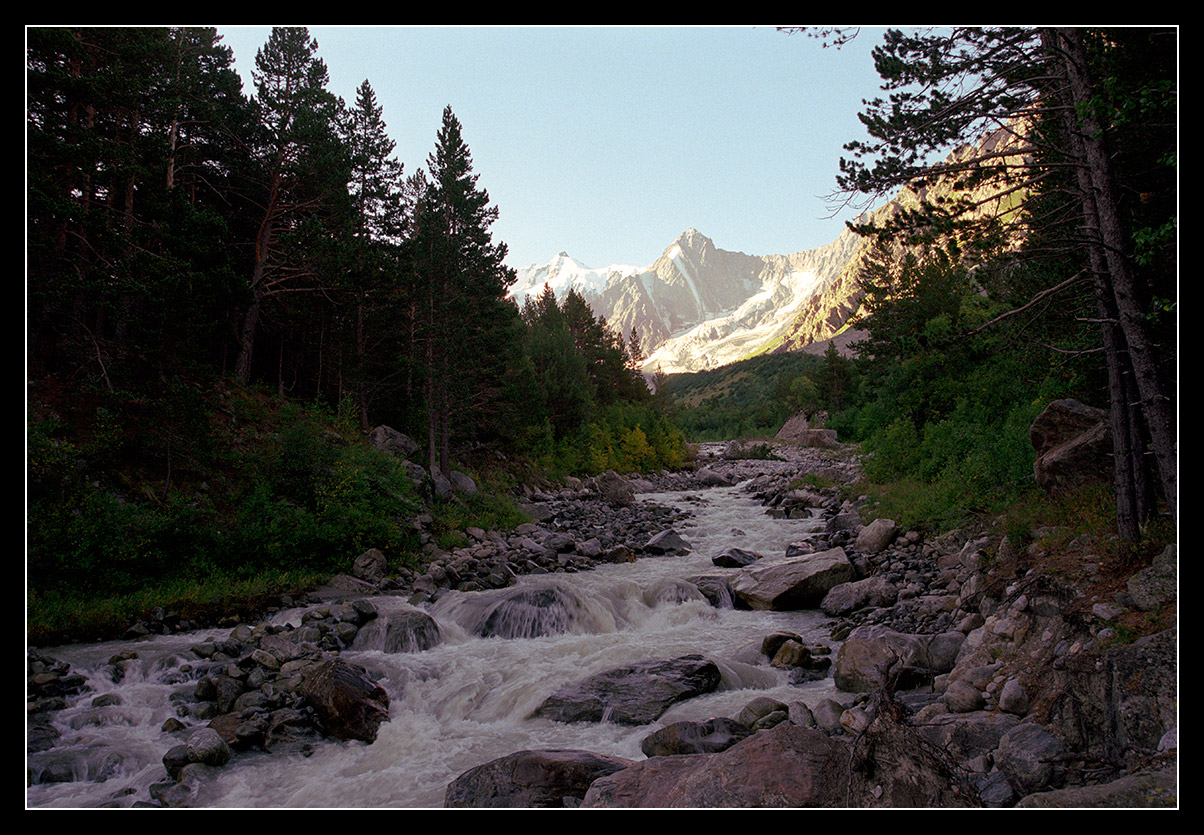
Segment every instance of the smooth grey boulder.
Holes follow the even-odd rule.
[[[690,655],[670,660],[644,662],[604,672],[558,690],[534,711],[531,718],[544,718],[564,722],[611,722],[623,725],[641,725],[653,722],[675,703],[716,690],[722,677],[716,664],[700,655]]]
[[[761,561],[738,572],[731,581],[732,591],[753,609],[782,611],[816,607],[830,590],[840,584],[855,579],[855,570],[842,547],[795,557]]]
[[[898,588],[882,576],[872,576],[864,579],[841,584],[832,588],[820,603],[820,609],[829,616],[838,617],[849,614],[860,609],[871,607],[876,608],[893,606],[898,598]]]
[[[899,532],[897,525],[892,519],[876,519],[860,531],[855,539],[854,549],[869,554],[878,554],[891,544]]]

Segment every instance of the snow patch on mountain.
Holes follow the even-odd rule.
[[[575,289],[587,298],[601,294],[608,284],[616,278],[640,273],[641,267],[615,264],[604,268],[591,268],[561,251],[546,264],[530,266],[518,272],[518,281],[511,288],[509,294],[521,308],[528,297],[537,298],[543,291],[545,285],[550,286],[558,299],[562,299],[571,289]]]

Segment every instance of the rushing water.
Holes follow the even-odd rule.
[[[425,652],[393,653],[369,649],[343,653],[377,675],[390,696],[390,716],[373,744],[330,741],[309,756],[244,753],[208,778],[198,794],[198,805],[218,807],[441,807],[447,784],[467,769],[515,751],[533,748],[573,748],[641,760],[640,741],[655,729],[676,721],[734,715],[754,696],[765,695],[812,704],[831,693],[831,679],[799,687],[750,651],[769,632],[785,629],[822,642],[820,612],[779,613],[715,609],[679,581],[720,572],[709,557],[733,545],[774,557],[818,527],[816,521],[773,519],[745,492],[736,487],[642,496],[643,500],[690,508],[694,516],[676,528],[695,550],[687,556],[648,558],[586,572],[526,577],[508,591],[449,594],[427,610],[438,621],[444,641]],[[159,638],[147,641],[56,648],[46,652],[87,675],[93,689],[59,714],[56,724],[62,735],[55,750],[30,757],[30,772],[53,766],[72,769],[74,781],[34,784],[27,791],[28,806],[126,805],[148,798],[148,785],[165,778],[161,757],[180,740],[159,727],[176,713],[170,696],[193,686],[179,666],[187,663],[189,646],[221,631]],[[634,662],[702,653],[718,663],[723,677],[719,692],[677,704],[652,725],[634,728],[607,723],[564,723],[526,718],[552,691],[593,674]],[[494,597],[521,587],[537,595],[551,583],[566,591],[564,633],[535,637],[476,637],[469,630],[485,616]],[[102,672],[111,655],[129,647],[138,651],[139,660],[119,685]],[[383,619],[410,606],[397,598],[373,598]],[[120,706],[92,707],[96,695],[117,693]]]

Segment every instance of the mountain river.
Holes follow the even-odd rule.
[[[343,656],[366,667],[388,691],[391,717],[373,743],[329,741],[307,756],[243,752],[205,779],[195,805],[210,807],[440,807],[449,782],[468,769],[512,752],[532,748],[568,748],[643,760],[639,742],[655,729],[682,720],[735,715],[749,700],[761,695],[811,704],[833,694],[832,679],[796,686],[752,651],[768,633],[788,629],[810,642],[828,643],[822,612],[764,612],[714,608],[703,599],[680,601],[679,580],[733,570],[714,568],[711,556],[734,546],[780,558],[789,543],[805,538],[821,526],[819,519],[773,519],[749,493],[737,486],[676,493],[641,494],[637,500],[687,508],[694,514],[675,527],[694,549],[686,556],[646,558],[584,572],[521,577],[518,585],[568,584],[580,608],[565,632],[545,638],[475,638],[466,627],[494,592],[450,593],[426,609],[438,621],[444,641],[424,652],[346,651]],[[160,729],[177,712],[170,695],[193,688],[189,647],[210,636],[224,638],[230,630],[215,630],[141,640],[49,648],[45,651],[87,677],[92,688],[56,715],[60,736],[53,750],[28,755],[28,807],[128,806],[149,799],[149,786],[166,778],[161,757],[182,739]],[[715,660],[723,674],[719,691],[677,704],[652,725],[630,727],[607,723],[564,723],[527,717],[553,691],[591,675],[636,662],[673,658],[698,653]],[[117,685],[103,671],[109,658],[127,648],[138,652],[138,665]],[[373,597],[381,618],[410,606],[399,597]],[[38,774],[52,765],[75,774],[70,782],[38,782]],[[276,619],[299,623],[302,608],[276,614]],[[118,695],[121,704],[93,706],[97,697]]]

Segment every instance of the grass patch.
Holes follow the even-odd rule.
[[[463,531],[472,526],[487,531],[507,531],[532,520],[528,515],[521,511],[506,491],[491,483],[486,483],[474,494],[459,494],[453,498],[435,502],[431,508],[434,535],[439,546],[445,550],[461,547],[469,543]]]
[[[27,638],[31,645],[113,638],[157,607],[178,614],[185,620],[202,619],[208,621],[228,614],[243,613],[263,608],[267,601],[282,594],[295,594],[320,582],[324,576],[312,572],[267,570],[250,577],[211,576],[201,580],[177,579],[127,593],[102,596],[79,590],[71,591],[57,590],[41,593],[31,589],[27,595]]]

